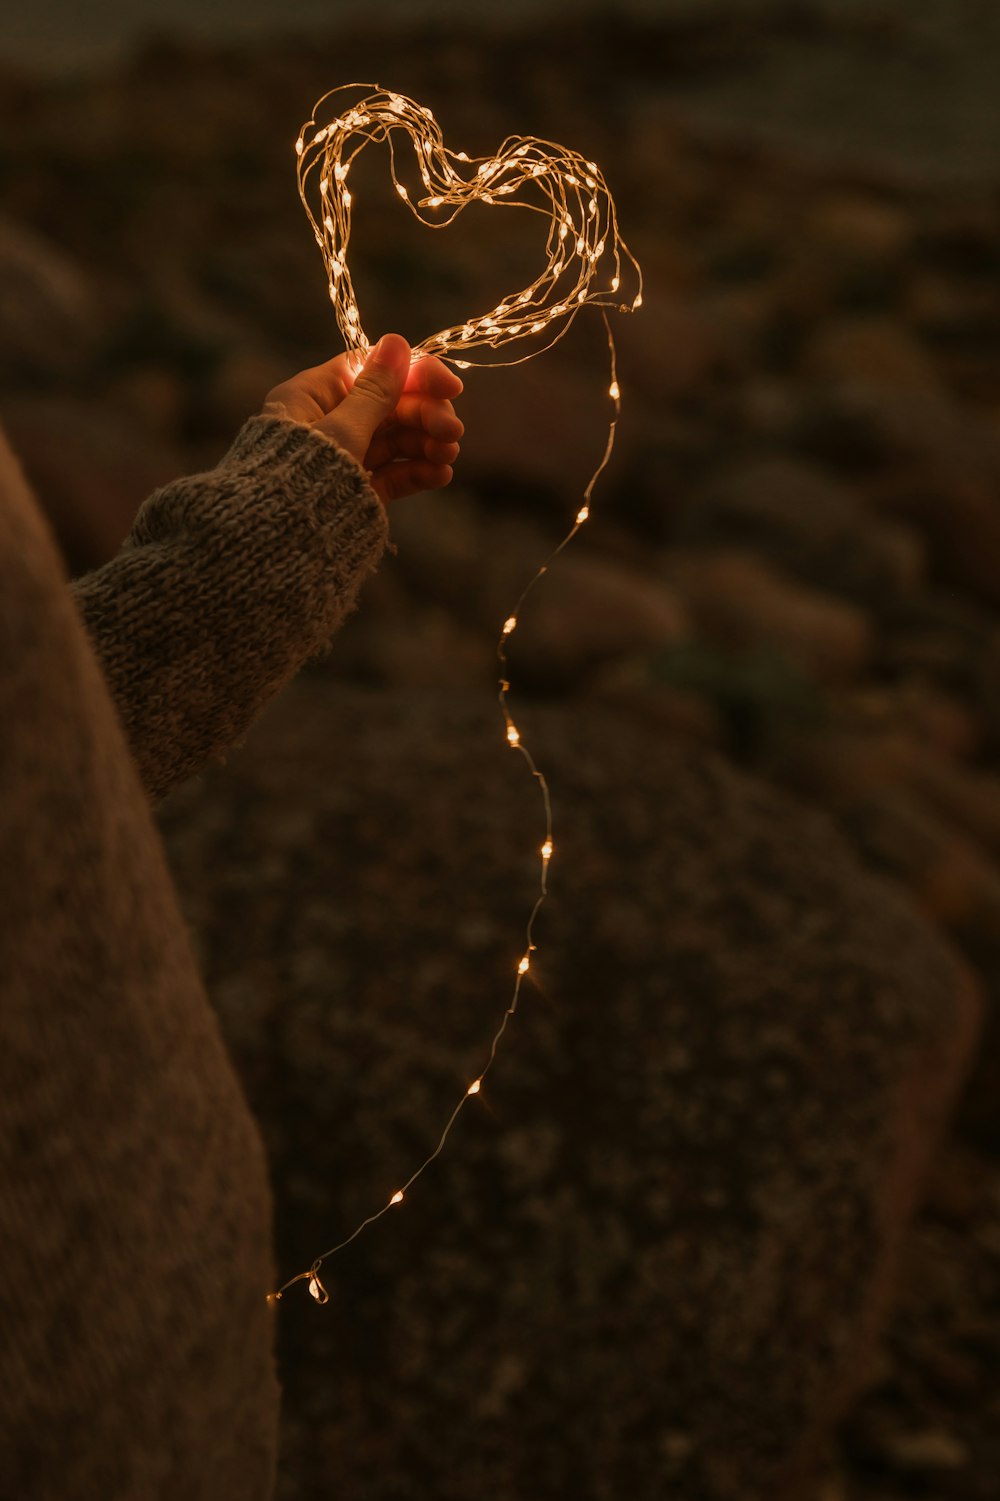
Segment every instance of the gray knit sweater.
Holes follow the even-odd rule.
[[[148,499],[118,557],[69,588],[50,535],[0,434],[0,1468],[2,1501],[258,1500],[273,1488],[279,1396],[273,1361],[271,1206],[263,1149],[200,982],[149,805],[239,740],[270,698],[335,632],[385,545],[386,515],[358,465],[317,432],[282,419],[252,418],[215,470],[168,485]]]

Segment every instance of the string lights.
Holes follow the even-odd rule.
[[[494,156],[474,157],[448,149],[431,111],[401,94],[370,84],[352,83],[332,90],[319,100],[295,142],[299,192],[324,260],[336,320],[347,347],[362,364],[369,350],[347,258],[354,199],[348,180],[353,160],[368,143],[389,143],[391,176],[398,196],[421,222],[431,228],[446,228],[470,202],[525,209],[547,217],[546,266],[527,289],[506,297],[491,310],[431,335],[413,347],[413,357],[437,356],[464,370],[474,364],[511,365],[532,358],[562,339],[583,305],[600,308],[609,346],[611,415],[605,451],[585,490],[571,528],[529,580],[503,624],[497,646],[500,706],[508,747],[519,752],[539,786],[544,814],[544,837],[539,846],[539,889],[526,924],[524,948],[515,968],[512,995],[479,1073],[468,1085],[448,1119],[433,1151],[392,1195],[346,1237],[266,1298],[274,1306],[288,1288],[303,1280],[318,1304],[330,1299],[319,1273],[323,1264],[404,1199],[411,1186],[440,1154],[465,1104],[480,1093],[531,970],[536,920],[547,895],[549,866],[555,852],[550,794],[546,778],[535,762],[510,712],[507,648],[527,596],[588,519],[593,488],[611,457],[621,405],[615,347],[607,310],[634,311],[642,305],[641,270],[619,233],[614,203],[598,164],[563,146],[533,137],[507,136]],[[396,136],[409,137],[423,195],[400,180],[397,171]],[[471,359],[473,349],[493,350],[526,339],[533,347],[517,359]],[[628,301],[621,301],[623,277],[633,289]],[[322,110],[334,118],[319,124]]]

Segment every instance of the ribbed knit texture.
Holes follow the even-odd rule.
[[[198,976],[150,810],[155,799],[239,738],[270,696],[334,631],[384,544],[385,516],[361,469],[321,436],[280,419],[251,419],[216,470],[166,486],[147,501],[120,556],[74,586],[77,613],[51,538],[0,434],[0,1496],[21,1501],[264,1501],[273,1488],[279,1396],[273,1361],[271,1203],[263,1150]]]

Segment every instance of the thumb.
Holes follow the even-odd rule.
[[[394,410],[402,394],[409,371],[411,359],[410,346],[400,334],[387,334],[382,337],[370,352],[349,393],[337,409],[337,416],[359,448],[361,456],[366,452],[375,430]]]

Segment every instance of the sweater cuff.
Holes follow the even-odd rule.
[[[251,472],[263,466],[273,470],[275,466],[295,465],[307,480],[352,488],[358,494],[367,489],[371,494],[369,474],[348,452],[315,428],[288,418],[259,414],[247,420],[216,468],[237,466],[245,472]]]

